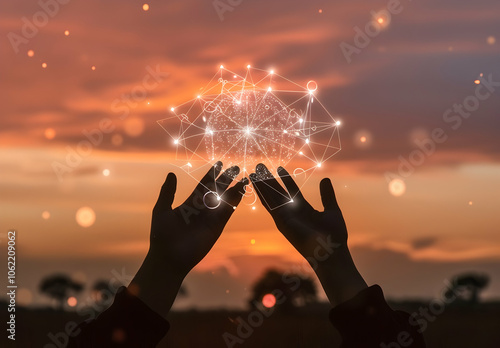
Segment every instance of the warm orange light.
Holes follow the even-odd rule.
[[[253,245],[257,242],[256,241],[255,239],[251,239],[250,243]]]
[[[480,85],[480,80],[478,79],[473,82],[478,85],[479,83]]]
[[[95,68],[97,67],[93,66],[91,68],[93,71],[97,69]]]
[[[47,63],[43,62],[45,63],[42,63],[42,68],[46,68],[47,67]]]
[[[263,296],[262,300],[262,304],[267,308],[271,308],[275,306],[276,302],[276,298],[274,295],[270,294],[267,294]]]
[[[83,207],[79,209],[78,210],[75,217],[78,224],[83,227],[89,227],[93,225],[96,219],[96,217],[95,213],[93,209],[89,207]]]
[[[44,135],[46,139],[50,140],[54,139],[56,135],[56,131],[52,128],[48,128],[44,131]]]
[[[397,197],[401,196],[405,193],[406,189],[406,185],[404,181],[400,179],[394,179],[389,182],[389,190],[392,195]]]
[[[361,142],[364,143],[367,141],[367,138],[364,136],[363,135],[360,139]]]
[[[77,300],[75,297],[70,297],[67,299],[67,303],[70,307],[74,307],[76,306],[78,301]]]
[[[64,33],[65,36],[69,36],[70,33],[69,30],[65,30]]]
[[[382,24],[384,21],[384,19],[383,18],[379,18],[377,19],[378,23]]]
[[[46,211],[45,211],[43,212],[42,213],[42,218],[46,220],[50,218],[50,212]]]
[[[34,51],[33,50],[29,50],[27,53],[28,57],[33,57],[34,55]]]
[[[149,6],[146,2],[144,5],[143,3],[143,9],[144,11],[148,11],[149,10]]]

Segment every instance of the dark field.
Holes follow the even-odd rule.
[[[431,322],[429,322],[424,334],[428,347],[437,348],[469,348],[473,347],[490,348],[500,348],[500,303],[489,303],[470,307],[448,307]],[[263,320],[261,325],[253,328],[253,332],[240,343],[235,343],[233,347],[305,347],[309,348],[324,347],[338,347],[340,341],[339,336],[328,320],[328,306],[319,306],[313,309],[304,310],[291,315],[275,313]],[[227,347],[222,336],[226,332],[237,337],[237,317],[242,317],[247,323],[249,312],[209,311],[201,312],[192,311],[174,313],[170,315],[171,330],[158,347]],[[50,345],[49,333],[56,334],[62,331],[68,321],[80,322],[85,318],[74,313],[51,310],[30,310],[18,308],[17,319],[16,346],[6,340],[6,330],[2,330],[1,347],[63,347],[63,335],[59,334],[60,344]],[[420,306],[427,307],[422,303],[391,303],[392,308],[400,308],[410,312],[418,311]],[[6,308],[2,305],[2,313],[7,313]],[[7,318],[5,314],[1,318]]]

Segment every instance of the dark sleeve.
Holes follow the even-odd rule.
[[[74,331],[68,346],[70,348],[85,348],[89,347],[96,348],[106,347],[109,348],[120,347],[124,348],[133,347],[155,347],[167,332],[169,328],[169,323],[140,300],[129,292],[124,286],[118,290],[113,303],[107,310],[103,312],[94,320],[80,324]]]
[[[421,334],[419,326],[412,326],[409,321],[410,315],[405,312],[392,310],[385,301],[382,290],[379,285],[374,285],[360,292],[353,298],[337,306],[330,311],[330,319],[333,324],[339,331],[342,338],[341,348],[361,347],[366,348],[389,348],[396,347],[419,348],[425,347],[425,343]]]

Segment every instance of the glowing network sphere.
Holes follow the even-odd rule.
[[[202,174],[217,161],[222,161],[225,168],[235,165],[239,166],[240,172],[238,176],[243,177],[254,171],[257,163],[264,163],[275,176],[278,166],[283,166],[297,178],[299,176],[303,179],[300,185],[327,160],[340,151],[339,127],[341,122],[334,119],[317,98],[318,84],[314,81],[305,81],[303,86],[281,76],[274,70],[264,70],[255,68],[248,65],[243,74],[233,72],[221,65],[219,70],[207,85],[192,99],[180,105],[169,107],[169,117],[158,121],[159,125],[170,135],[168,146],[176,152],[177,165],[193,177],[198,171]],[[254,192],[249,192],[244,196],[255,196]],[[225,197],[219,197],[223,203]]]

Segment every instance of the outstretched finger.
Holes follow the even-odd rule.
[[[328,178],[324,178],[320,183],[320,193],[322,202],[325,210],[334,210],[339,209],[339,207],[336,198],[333,186],[330,179]]]
[[[177,183],[177,179],[175,174],[171,172],[167,176],[165,181],[161,188],[159,196],[154,208],[155,211],[171,210],[175,195]]]
[[[249,184],[249,178],[244,178],[230,188],[223,194],[222,198],[224,207],[222,208],[230,215],[234,211],[241,201],[245,193],[245,186]]]
[[[259,164],[256,168],[257,173],[253,173],[249,176],[257,193],[261,201],[267,210],[270,211],[287,203],[290,201],[289,195],[284,189],[278,182],[270,172],[265,165]]]
[[[234,179],[239,174],[240,170],[238,166],[234,166],[225,170],[217,179],[215,183],[215,190],[220,197],[223,194]]]
[[[278,166],[278,173],[285,186],[289,193],[292,199],[297,200],[305,200],[298,186],[291,176],[286,170],[286,169],[280,166],[279,168]]]

